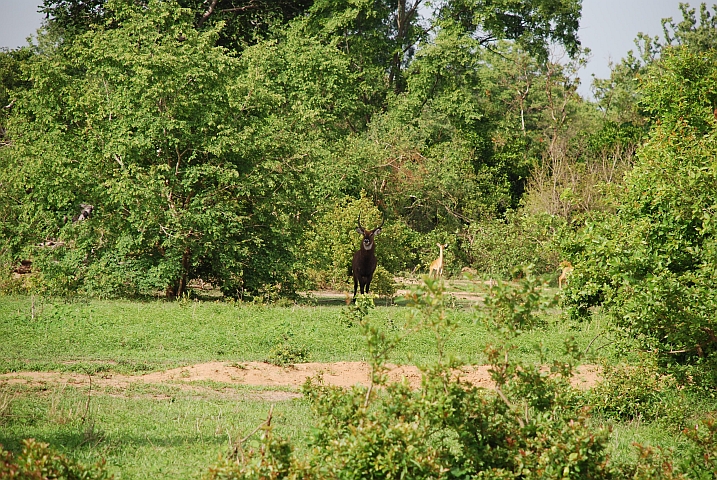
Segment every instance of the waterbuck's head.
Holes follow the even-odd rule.
[[[360,224],[360,212],[358,218],[356,231],[363,236],[362,245],[362,249],[368,251],[373,249],[374,245],[374,236],[380,234],[382,226],[385,222],[385,216],[383,219],[382,223],[376,228],[372,230],[366,229]]]

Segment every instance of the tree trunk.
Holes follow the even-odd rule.
[[[396,50],[393,56],[392,63],[389,74],[389,84],[393,86],[396,93],[400,93],[402,86],[400,80],[401,71],[404,58],[404,54],[408,46],[409,39],[407,38],[409,29],[416,16],[418,8],[423,0],[417,0],[411,5],[407,6],[407,0],[398,0],[396,16]]]
[[[186,292],[188,283],[189,267],[191,256],[191,251],[189,247],[186,247],[182,256],[182,265],[181,276],[171,285],[167,286],[165,293],[167,300],[174,300],[183,296]]]

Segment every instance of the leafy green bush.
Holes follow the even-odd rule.
[[[392,298],[395,294],[397,289],[393,276],[386,269],[381,266],[378,266],[375,272],[370,286],[371,292],[376,294],[381,297],[388,299]]]
[[[684,433],[693,443],[693,448],[691,452],[691,459],[683,468],[685,471],[690,472],[692,478],[717,478],[717,421],[714,414],[695,424],[694,427],[685,428]]]
[[[717,191],[717,165],[714,161],[714,153],[717,149],[717,121],[713,113],[712,89],[717,79],[717,67],[712,54],[692,54],[684,50],[670,50],[657,65],[650,69],[643,87],[646,108],[653,113],[656,121],[648,140],[640,149],[635,167],[626,177],[626,187],[616,216],[599,216],[588,223],[564,245],[574,260],[575,268],[565,296],[573,314],[585,315],[593,305],[603,304],[616,325],[638,340],[645,350],[659,352],[662,365],[677,373],[686,373],[682,365],[694,366],[680,381],[692,381],[706,385],[717,385],[717,319],[714,314],[717,307],[717,225],[715,219]]]
[[[210,467],[206,476],[207,480],[251,479],[260,480],[290,478],[291,473],[302,469],[293,456],[293,448],[288,441],[275,438],[272,432],[270,421],[262,427],[261,446],[258,450],[250,450],[245,456],[240,449],[242,445],[237,446],[237,453],[242,453],[243,462],[240,470],[237,462],[230,458],[221,461],[216,465]]]
[[[88,467],[69,459],[50,448],[48,444],[35,441],[34,439],[24,439],[23,444],[23,451],[17,455],[4,450],[0,447],[0,478],[7,479],[48,479],[52,478],[65,479],[100,480],[115,478],[108,474],[103,461]]]
[[[319,146],[336,139],[336,131],[323,120],[328,111],[346,121],[358,102],[352,100],[354,78],[348,57],[331,45],[299,35],[245,47],[237,57],[216,43],[222,25],[196,30],[193,11],[174,2],[153,1],[138,5],[120,1],[101,3],[102,18],[112,19],[113,27],[102,21],[76,35],[69,35],[47,55],[33,55],[22,77],[35,78],[30,88],[12,94],[24,108],[12,108],[12,120],[0,129],[13,139],[0,149],[0,255],[15,261],[35,252],[46,258],[36,264],[48,293],[64,294],[86,288],[86,293],[112,296],[167,291],[169,297],[180,297],[186,292],[188,279],[201,278],[219,286],[226,296],[255,295],[263,286],[281,283],[286,291],[293,291],[294,254],[307,217],[316,209],[309,197],[323,193],[313,190]],[[91,218],[76,225],[72,220],[83,201],[94,206]],[[40,253],[37,245],[50,239],[63,240],[66,246]],[[142,278],[161,288],[147,292]],[[39,99],[53,99],[50,108]],[[252,115],[236,114],[248,107]],[[95,135],[88,136],[82,131],[91,128]]]
[[[615,477],[619,479],[642,480],[709,480],[717,478],[717,423],[714,417],[710,416],[683,430],[683,434],[691,443],[689,455],[680,463],[675,462],[670,451],[657,447],[636,445],[638,452],[638,459],[636,463],[620,465]]]
[[[645,361],[640,366],[629,366],[625,365],[615,366],[607,364],[603,365],[602,380],[586,394],[586,403],[593,405],[594,412],[608,418],[623,421],[641,420],[646,421],[664,420],[667,425],[671,425],[678,429],[684,422],[683,416],[686,409],[686,399],[680,390],[674,377],[665,375],[660,372],[656,364]]]
[[[14,265],[2,265],[0,262],[0,295],[27,294],[31,289],[32,281],[33,279],[28,275],[15,275],[13,272]]]
[[[285,366],[297,363],[303,363],[307,362],[310,354],[309,349],[303,345],[298,345],[292,340],[290,335],[283,335],[282,339],[273,346],[270,351],[266,361],[274,365],[281,366]]]
[[[506,216],[506,220],[492,219],[471,224],[463,237],[466,259],[468,264],[482,274],[504,279],[508,278],[511,271],[524,265],[533,264],[537,273],[554,272],[560,260],[558,236],[565,226],[565,221],[560,217],[549,215],[528,215],[517,211]]]

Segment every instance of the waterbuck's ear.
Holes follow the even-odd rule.
[[[357,227],[355,231],[361,235],[365,234],[364,233],[363,229],[361,227]]]
[[[381,229],[380,227],[375,230],[374,229],[373,236],[377,235],[381,233]]]

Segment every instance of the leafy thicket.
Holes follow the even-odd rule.
[[[45,479],[52,478],[98,480],[110,479],[115,477],[108,475],[104,461],[88,466],[76,462],[50,448],[47,443],[38,442],[33,439],[25,439],[23,443],[22,452],[16,454],[6,451],[0,446],[0,478],[7,479]]]
[[[27,48],[21,48],[21,49],[9,51],[0,51],[0,108],[0,140],[0,146],[6,145],[9,140],[7,133],[7,122],[15,102],[12,92],[19,89],[28,88],[30,83],[22,76],[22,64],[32,57],[32,52]]]
[[[356,211],[341,211],[341,206],[365,196],[387,218],[386,245],[377,247],[386,272],[413,270],[430,262],[436,242],[463,237],[470,225],[499,218],[519,204],[532,164],[540,161],[543,126],[525,125],[514,135],[515,121],[541,116],[541,97],[505,90],[509,76],[519,76],[501,51],[527,62],[530,80],[549,75],[553,86],[564,75],[546,58],[550,42],[561,42],[571,54],[577,51],[578,1],[564,1],[471,3],[451,0],[432,4],[432,10],[420,10],[421,2],[265,1],[47,1],[41,7],[48,16],[45,35],[2,83],[16,101],[4,123],[6,143],[0,151],[3,215],[0,230],[6,245],[0,253],[7,272],[32,263],[33,276],[21,286],[61,294],[78,292],[99,296],[165,295],[169,298],[184,295],[195,277],[219,286],[225,294],[238,297],[338,282],[351,251],[350,230]],[[464,262],[472,257],[456,240],[454,257]],[[93,206],[88,220],[76,221],[85,206]],[[574,99],[549,89],[549,98]],[[327,252],[327,244],[343,246]]]
[[[605,190],[608,209],[591,209],[589,214],[580,218],[581,228],[562,245],[577,265],[570,279],[566,300],[573,314],[583,316],[597,306],[604,306],[616,327],[637,340],[639,348],[658,355],[661,370],[677,374],[680,381],[713,386],[715,353],[715,256],[714,237],[715,183],[714,140],[716,119],[714,15],[702,3],[699,15],[686,4],[682,4],[683,21],[663,20],[665,41],[641,35],[637,39],[638,55],[632,53],[614,68],[610,80],[595,82],[597,103],[617,134],[615,145],[628,146],[630,150],[613,150],[613,161],[635,149],[637,154],[625,170],[625,185]]]
[[[715,294],[717,263],[714,222],[717,193],[717,173],[715,161],[717,121],[714,113],[717,102],[714,86],[717,76],[714,52],[694,53],[683,47],[666,50],[659,62],[649,68],[642,87],[644,109],[652,116],[653,125],[647,141],[638,151],[636,165],[627,176],[625,192],[620,198],[618,213],[589,222],[573,241],[570,247],[579,261],[569,292],[570,303],[577,314],[600,302],[607,307],[616,325],[625,329],[639,340],[645,349],[659,353],[667,364],[688,362],[702,366],[700,375],[690,370],[695,381],[714,383],[714,365],[717,343],[714,311],[717,306]]]
[[[301,210],[304,183],[300,166],[306,157],[302,144],[300,130],[307,128],[312,107],[296,108],[288,100],[281,77],[267,83],[268,70],[251,68],[251,51],[240,61],[214,45],[217,32],[196,32],[191,26],[191,13],[162,2],[153,3],[154,15],[118,4],[115,19],[121,28],[98,28],[61,47],[63,61],[57,62],[57,54],[36,56],[28,69],[33,88],[25,93],[11,129],[14,140],[6,152],[4,173],[26,192],[15,209],[20,222],[14,236],[25,241],[21,252],[35,263],[48,289],[61,292],[83,290],[91,294],[129,295],[165,288],[170,296],[182,295],[189,279],[198,276],[216,280],[231,293],[285,280],[292,260],[288,251]],[[298,42],[288,45],[304,54],[305,67],[316,61],[327,67],[333,59]],[[94,205],[91,221],[72,221],[82,204]]]

